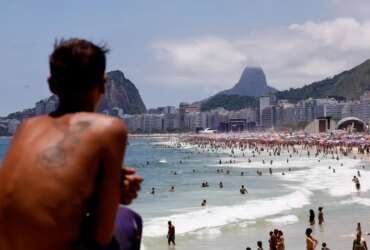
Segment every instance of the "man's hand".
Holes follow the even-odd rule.
[[[137,199],[138,192],[140,189],[141,182],[143,181],[143,178],[137,175],[135,175],[136,171],[135,169],[127,167],[124,166],[121,171],[121,181],[122,179],[121,188],[121,192],[120,203],[124,205],[129,205],[136,197]]]

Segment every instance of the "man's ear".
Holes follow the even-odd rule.
[[[49,89],[53,94],[57,94],[56,88],[53,82],[53,80],[51,76],[50,75],[47,79],[49,87]]]

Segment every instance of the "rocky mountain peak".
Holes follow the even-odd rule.
[[[266,95],[273,92],[276,92],[276,89],[272,88],[273,87],[268,86],[266,79],[265,73],[261,67],[246,67],[243,71],[240,79],[233,88],[224,91],[219,94],[233,95],[246,96],[251,96],[256,97]]]
[[[99,111],[107,113],[114,115],[121,113],[122,114],[137,114],[146,112],[146,108],[142,100],[138,90],[135,86],[130,80],[126,78],[123,72],[119,70],[115,70],[107,73],[107,79],[106,90],[105,95],[99,107]]]

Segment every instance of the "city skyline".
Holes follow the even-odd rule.
[[[167,105],[177,105],[182,101],[190,102],[200,100],[234,85],[245,66],[262,66],[266,73],[268,83],[280,90],[304,85],[350,68],[370,58],[370,23],[365,10],[369,8],[370,4],[363,0],[349,1],[340,0],[288,1],[280,3],[269,0],[262,1],[236,1],[231,5],[223,1],[205,1],[201,3],[177,3],[166,1],[155,3],[140,1],[133,3],[118,3],[104,4],[97,1],[75,3],[71,1],[56,4],[45,1],[34,3],[17,3],[3,0],[0,4],[1,13],[0,17],[2,34],[6,37],[0,47],[2,69],[0,91],[4,93],[0,108],[0,115],[31,107],[39,100],[49,96],[46,80],[48,73],[47,57],[51,50],[55,38],[76,36],[91,39],[95,42],[106,42],[112,50],[108,57],[108,70],[120,69],[138,88],[148,108]]]

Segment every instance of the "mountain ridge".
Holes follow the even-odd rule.
[[[348,99],[358,99],[362,95],[364,91],[370,90],[370,58],[362,63],[350,69],[337,74],[332,77],[319,81],[317,81],[299,88],[290,88],[289,90],[281,91],[277,92],[277,98],[290,100],[295,102],[301,100],[309,98],[323,98],[329,96],[335,96],[344,97]]]
[[[107,77],[106,92],[104,96],[102,101],[99,106],[98,111],[104,112],[106,110],[110,115],[113,109],[118,108],[122,109],[123,113],[128,114],[140,114],[146,112],[146,108],[138,90],[134,84],[130,80],[126,78],[123,72],[119,70],[115,70],[107,73]]]
[[[205,111],[213,109],[218,107],[222,107],[229,110],[236,110],[241,109],[247,107],[257,107],[257,97],[266,95],[277,92],[277,90],[267,84],[266,77],[265,73],[261,67],[252,67],[248,66],[244,68],[239,80],[232,88],[218,92],[218,93],[202,101],[201,102],[201,109]]]
[[[293,103],[310,98],[320,98],[333,97],[340,100],[347,99],[359,99],[364,92],[370,90],[370,58],[360,64],[355,66],[350,69],[343,71],[331,77],[326,78],[322,80],[311,83],[298,88],[291,88],[287,90],[273,92],[276,95],[277,99],[285,99]],[[219,107],[235,109],[246,108],[250,107],[253,108],[257,107],[256,102],[258,101],[256,96],[243,96],[243,98],[236,98],[236,94],[229,90],[221,91],[221,92],[202,101],[202,110],[208,110]],[[232,104],[230,102],[238,102]]]
[[[146,112],[146,108],[138,90],[134,84],[127,78],[125,76],[123,72],[119,70],[114,70],[107,73],[107,77],[106,90],[101,102],[97,110],[100,112],[116,116],[122,114],[140,114]],[[51,112],[57,106],[58,98],[54,95],[53,95],[45,99],[38,101],[34,107],[25,109],[21,111],[13,112],[2,118],[11,119],[16,119],[20,121],[26,118]]]

